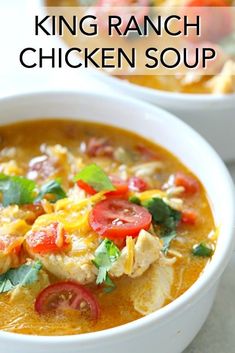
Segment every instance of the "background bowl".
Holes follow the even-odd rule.
[[[112,77],[103,71],[90,68],[86,70],[88,74],[87,78],[92,75],[102,82],[109,84],[111,90],[139,99],[143,100],[158,106],[174,114],[191,126],[203,136],[215,149],[224,161],[235,161],[235,140],[234,136],[235,126],[235,93],[226,95],[204,94],[190,94],[162,91],[137,85],[116,77]],[[40,14],[47,15],[47,9],[45,8],[46,0],[37,0],[36,6]],[[61,46],[68,49],[67,44],[58,37],[57,39]]]
[[[232,253],[234,242],[233,236],[234,218],[235,209],[233,183],[223,163],[211,147],[195,132],[181,121],[163,110],[130,98],[103,96],[98,94],[62,92],[31,94],[0,99],[0,124],[7,124],[11,122],[44,118],[66,118],[79,119],[100,122],[114,125],[131,130],[148,138],[160,144],[175,154],[200,178],[206,189],[213,209],[216,223],[220,228],[220,235],[217,248],[212,260],[196,283],[186,292],[172,303],[152,314],[128,324],[111,329],[98,332],[73,336],[53,337],[47,337],[31,336],[0,332],[0,352],[16,353],[111,353],[127,353],[131,352],[140,353],[155,353],[157,348],[158,353],[180,353],[193,339],[206,319],[213,303],[219,281]]]
[[[167,110],[176,115],[191,126],[207,139],[225,161],[235,161],[235,141],[234,137],[235,125],[235,93],[226,95],[204,94],[190,94],[169,92],[157,90],[137,85],[129,82],[125,80],[110,76],[103,72],[99,71],[91,70],[98,79],[107,83],[114,89],[126,95],[141,99]]]

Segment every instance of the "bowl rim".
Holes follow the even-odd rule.
[[[231,177],[227,169],[221,159],[212,147],[193,129],[172,114],[162,109],[145,102],[129,97],[119,96],[83,91],[53,90],[55,91],[43,91],[31,93],[18,94],[0,98],[0,105],[4,104],[11,105],[12,101],[22,102],[26,102],[30,99],[39,99],[58,98],[78,97],[92,101],[96,99],[100,101],[108,99],[118,106],[123,104],[130,105],[136,105],[139,109],[148,111],[154,113],[163,114],[165,119],[170,122],[178,128],[181,127],[184,134],[189,133],[198,141],[200,148],[206,149],[207,153],[217,166],[217,171],[224,180],[227,193],[230,213],[224,225],[224,231],[226,234],[226,243],[223,248],[216,251],[217,255],[205,269],[203,273],[199,278],[186,292],[169,304],[153,313],[132,322],[112,328],[100,331],[76,335],[54,336],[41,336],[13,333],[4,331],[0,331],[0,340],[9,340],[25,344],[45,344],[50,347],[59,344],[78,343],[88,345],[96,345],[98,341],[102,340],[103,344],[110,336],[114,340],[119,340],[120,336],[124,338],[136,335],[152,328],[154,324],[162,325],[171,320],[173,316],[177,316],[184,311],[191,305],[196,302],[212,287],[222,274],[232,254],[234,242],[233,232],[235,223],[235,200],[234,185]],[[24,121],[24,119],[19,119],[19,121]],[[37,113],[34,114],[36,119]]]
[[[108,84],[113,84],[123,92],[123,88],[128,90],[133,93],[146,96],[142,98],[145,100],[149,98],[156,99],[156,105],[157,103],[157,98],[167,99],[174,101],[178,103],[192,102],[211,103],[222,103],[226,104],[235,102],[235,92],[227,94],[219,94],[207,93],[203,94],[197,93],[186,93],[169,91],[156,89],[140,85],[130,82],[124,78],[125,79],[120,79],[119,76],[113,76],[104,71],[98,70],[90,67],[89,71],[90,73]]]

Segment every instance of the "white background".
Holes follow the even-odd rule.
[[[98,91],[109,94],[118,94],[105,84],[101,82],[86,72],[82,71],[75,73],[71,70],[67,71],[63,70],[38,71],[24,70],[20,67],[18,60],[18,55],[20,48],[22,49],[30,44],[32,39],[27,20],[30,20],[30,13],[39,7],[40,0],[0,0],[0,97],[18,93],[45,90],[58,89]],[[223,276],[214,307],[206,323],[192,344],[188,347],[184,353],[230,353],[235,352],[235,254],[231,262]],[[55,38],[49,38],[40,45],[49,48],[58,44]],[[229,166],[235,181],[235,164],[231,163]]]

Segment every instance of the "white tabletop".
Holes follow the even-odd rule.
[[[82,71],[77,72],[61,70],[37,71],[24,70],[20,67],[17,56],[19,51],[31,43],[31,39],[28,29],[23,25],[27,15],[29,14],[33,6],[37,6],[40,0],[0,0],[0,43],[1,47],[0,64],[0,97],[6,96],[17,93],[29,92],[42,90],[59,89],[77,90],[80,89],[91,91],[97,91],[109,94],[119,94],[105,84],[86,72]],[[184,353],[231,353],[235,351],[235,307],[234,303],[235,287],[235,253],[222,278],[214,307],[206,323],[191,345],[186,349]],[[41,45],[50,47],[59,43],[53,38],[47,38]],[[14,17],[14,27],[9,26],[9,10],[11,8],[11,13]],[[235,180],[235,163],[228,166]],[[5,34],[7,29],[8,31],[6,36]]]

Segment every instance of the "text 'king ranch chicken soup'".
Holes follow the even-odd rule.
[[[196,35],[195,31],[191,29],[191,33],[182,36],[181,51],[185,47],[188,51],[186,63],[190,65],[194,64],[197,59],[196,51],[205,48],[210,48],[216,52],[216,59],[209,62],[206,69],[202,69],[202,58],[199,62],[196,69],[188,70],[184,73],[180,72],[170,74],[169,69],[167,74],[152,74],[149,72],[145,75],[135,75],[132,68],[132,75],[125,71],[122,76],[117,77],[135,84],[159,90],[194,94],[198,93],[203,94],[229,94],[235,92],[235,23],[234,0],[134,0],[45,0],[46,6],[59,6],[63,7],[90,6],[94,9],[96,6],[96,14],[101,16],[100,31],[101,33],[103,26],[107,32],[107,25],[102,14],[102,7],[107,9],[106,17],[110,10],[118,6],[118,14],[128,23],[127,18],[131,18],[131,8],[128,13],[127,7],[135,7],[135,17],[140,30],[145,27],[145,17],[149,17],[154,23],[154,7],[156,15],[161,11],[157,7],[169,11],[169,15],[178,16],[188,16],[188,23],[195,23],[196,16],[200,16],[201,22],[201,29],[200,36]],[[165,46],[165,42],[169,42],[168,47],[175,47],[177,42],[177,37],[172,35],[172,42],[163,35],[160,41],[161,36],[156,36],[154,30],[148,29],[149,36],[143,38],[138,31],[134,32],[131,30],[132,35],[123,39],[120,45],[123,48],[126,41],[130,42],[132,47],[141,48],[141,43],[146,42],[149,38],[149,47],[156,46]],[[71,48],[79,44],[78,37],[64,34],[64,39]],[[115,39],[117,42],[117,36],[112,36],[110,40],[111,48]],[[67,13],[60,9],[62,15]],[[120,25],[120,29],[124,30]]]
[[[168,304],[185,292],[198,278],[209,261],[214,251],[216,242],[216,230],[206,193],[199,180],[169,152],[137,135],[114,127],[90,123],[66,120],[42,120],[0,127],[1,144],[0,149],[0,195],[1,199],[0,218],[0,329],[16,333],[42,335],[70,335],[101,330],[124,324],[145,316]]]

